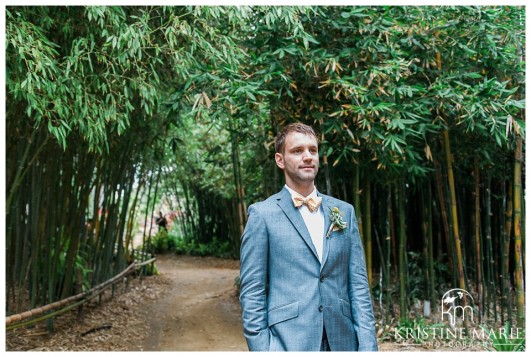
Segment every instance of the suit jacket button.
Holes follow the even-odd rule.
[[[322,276],[321,278],[320,276],[320,281],[323,282],[324,282],[326,278]]]
[[[322,305],[320,305],[318,309],[319,309],[319,310],[321,313],[324,309]]]

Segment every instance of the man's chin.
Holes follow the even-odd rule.
[[[309,173],[304,175],[304,174],[299,176],[299,177],[301,180],[302,181],[309,182],[314,181],[316,177],[316,173],[313,173],[309,174]]]

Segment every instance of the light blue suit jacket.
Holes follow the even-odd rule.
[[[280,192],[263,201],[250,206],[248,220],[241,242],[240,273],[241,285],[240,300],[243,311],[243,327],[248,346],[251,351],[320,351],[323,328],[325,326],[331,351],[377,351],[373,308],[368,285],[364,255],[353,206],[329,196],[317,194],[323,198],[322,205],[325,217],[325,236],[331,223],[329,218],[330,208],[337,207],[343,214],[343,219],[347,224],[347,229],[333,232],[329,238],[324,238],[322,265],[301,214],[293,205],[289,191],[285,188]]]

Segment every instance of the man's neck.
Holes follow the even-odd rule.
[[[300,186],[302,185],[295,186],[294,184],[286,183],[286,186],[290,188],[292,190],[304,197],[306,197],[312,193],[314,191],[315,187],[314,183],[313,182],[309,185]]]

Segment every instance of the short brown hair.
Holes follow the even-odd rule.
[[[315,137],[318,143],[319,140],[314,130],[311,126],[299,122],[295,123],[289,124],[282,129],[277,135],[275,139],[275,149],[277,153],[283,153],[285,148],[285,141],[287,136],[292,132],[297,132],[311,136]]]

